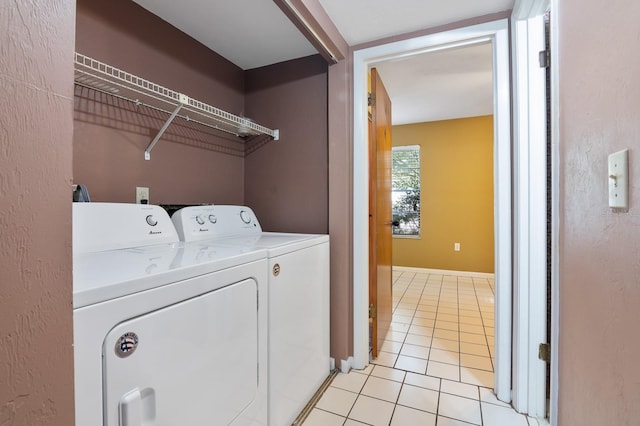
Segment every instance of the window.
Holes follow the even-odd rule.
[[[412,146],[400,146],[392,148],[392,193],[393,235],[400,236],[420,236],[420,146],[414,145]]]

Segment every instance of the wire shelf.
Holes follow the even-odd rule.
[[[151,151],[174,118],[178,117],[246,139],[253,136],[266,135],[275,140],[279,140],[279,132],[258,124],[247,118],[235,115],[140,77],[76,52],[75,57],[75,84],[128,100],[138,105],[144,105],[164,112],[170,115],[167,121],[145,151],[145,158],[149,160]]]

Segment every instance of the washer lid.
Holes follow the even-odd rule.
[[[151,246],[101,252],[85,253],[74,256],[73,273],[73,307],[77,308],[148,290],[187,279],[265,258],[267,253],[264,249],[239,246],[223,246],[199,243],[181,244]]]
[[[286,253],[302,249],[311,246],[327,242],[329,241],[329,235],[287,233],[263,232],[257,235],[240,237],[232,237],[216,240],[216,244],[242,247],[246,249],[267,249],[269,258]]]

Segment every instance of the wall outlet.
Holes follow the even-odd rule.
[[[139,204],[149,204],[149,188],[147,187],[136,187],[136,203]]]
[[[454,251],[459,252],[461,249],[460,243],[456,243],[458,242],[454,243]]]

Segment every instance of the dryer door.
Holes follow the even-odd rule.
[[[103,351],[104,405],[105,426],[154,426],[243,424],[249,422],[242,414],[256,397],[258,382],[258,354],[257,283],[252,279],[243,281],[167,307],[121,323],[111,330],[104,340]],[[213,276],[195,279],[215,279]]]

